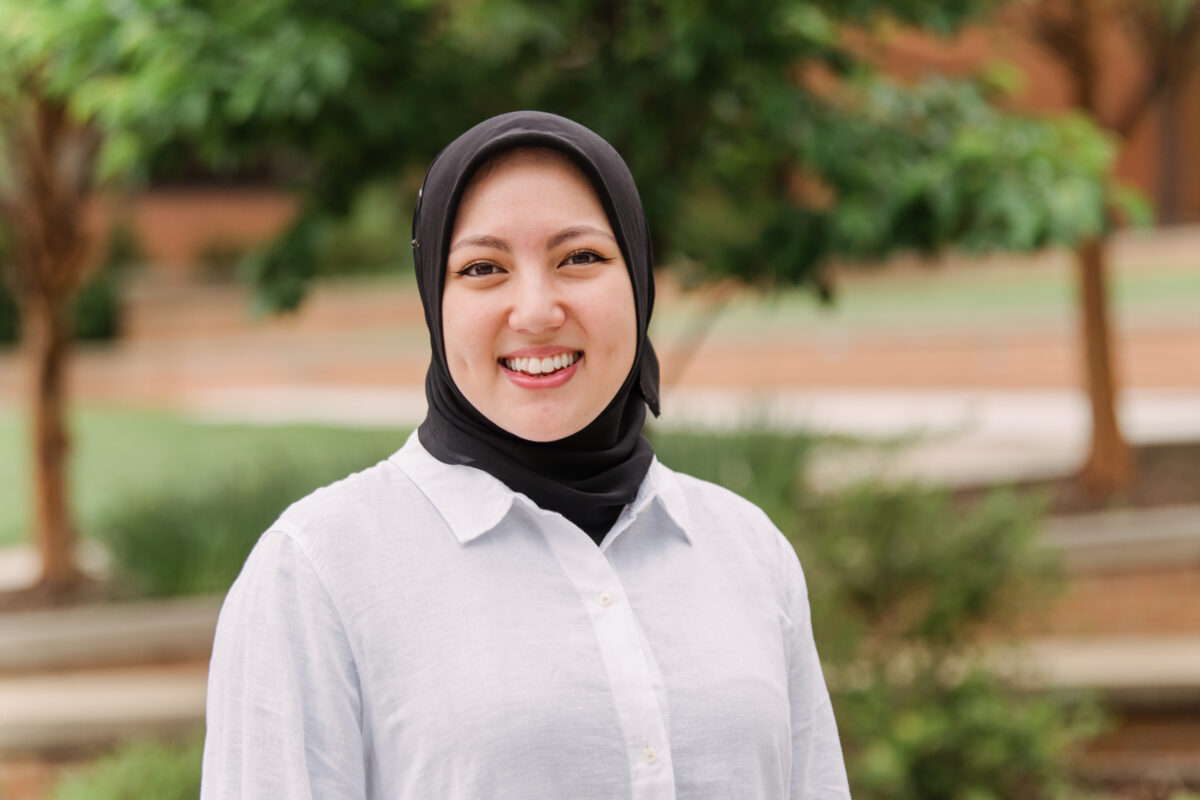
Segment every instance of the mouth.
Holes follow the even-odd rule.
[[[512,373],[535,378],[546,378],[573,367],[583,356],[583,351],[571,351],[544,357],[518,357],[497,359],[500,366]]]

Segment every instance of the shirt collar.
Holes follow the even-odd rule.
[[[389,460],[407,474],[438,510],[460,542],[467,543],[495,528],[505,517],[518,497],[533,507],[532,501],[513,491],[501,481],[485,471],[470,466],[447,464],[436,459],[421,444],[415,430],[405,443]],[[661,505],[686,541],[692,542],[689,532],[691,521],[683,491],[674,472],[654,458],[630,510],[639,515],[655,503]],[[464,497],[472,498],[470,502],[463,502]]]
[[[662,464],[655,458],[652,463],[633,506],[640,513],[649,508],[649,504],[656,503],[662,507],[674,523],[678,531],[687,542],[692,543],[690,532],[691,528],[691,518],[686,499],[675,472]]]
[[[485,471],[468,466],[447,464],[436,459],[419,443],[418,434],[414,431],[402,447],[388,459],[409,475],[420,490],[426,495],[446,521],[457,538],[464,544],[473,540],[498,525],[511,508],[515,494],[503,483]],[[464,498],[470,498],[470,502],[464,502]]]

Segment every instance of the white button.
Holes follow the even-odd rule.
[[[597,602],[602,606],[606,607],[611,605],[613,599],[610,593],[606,592],[601,592],[597,597]]]
[[[654,764],[657,760],[657,754],[654,748],[650,746],[646,746],[642,754],[644,762],[648,764]]]

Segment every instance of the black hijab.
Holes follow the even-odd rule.
[[[480,468],[533,500],[539,507],[561,513],[599,543],[627,504],[633,501],[653,458],[652,446],[641,434],[647,406],[658,415],[658,363],[647,334],[654,296],[650,235],[636,186],[625,162],[611,145],[589,129],[563,117],[533,110],[498,115],[475,126],[448,145],[430,165],[414,212],[413,247],[415,269],[431,342],[432,357],[426,380],[428,415],[417,431],[422,444],[437,460]],[[566,154],[583,172],[596,192],[618,242],[632,281],[637,316],[637,347],[631,371],[609,405],[581,431],[558,441],[540,443],[519,438],[491,422],[464,397],[450,376],[443,344],[441,303],[449,245],[462,195],[479,167],[502,152],[524,147],[550,148]]]

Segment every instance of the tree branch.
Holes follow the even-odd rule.
[[[1200,2],[1191,6],[1185,19],[1177,31],[1169,32],[1161,16],[1139,6],[1130,8],[1130,16],[1135,17],[1144,64],[1152,64],[1140,88],[1131,93],[1121,109],[1106,126],[1124,139],[1128,137],[1149,112],[1161,99],[1172,85],[1182,81],[1200,57]]]

